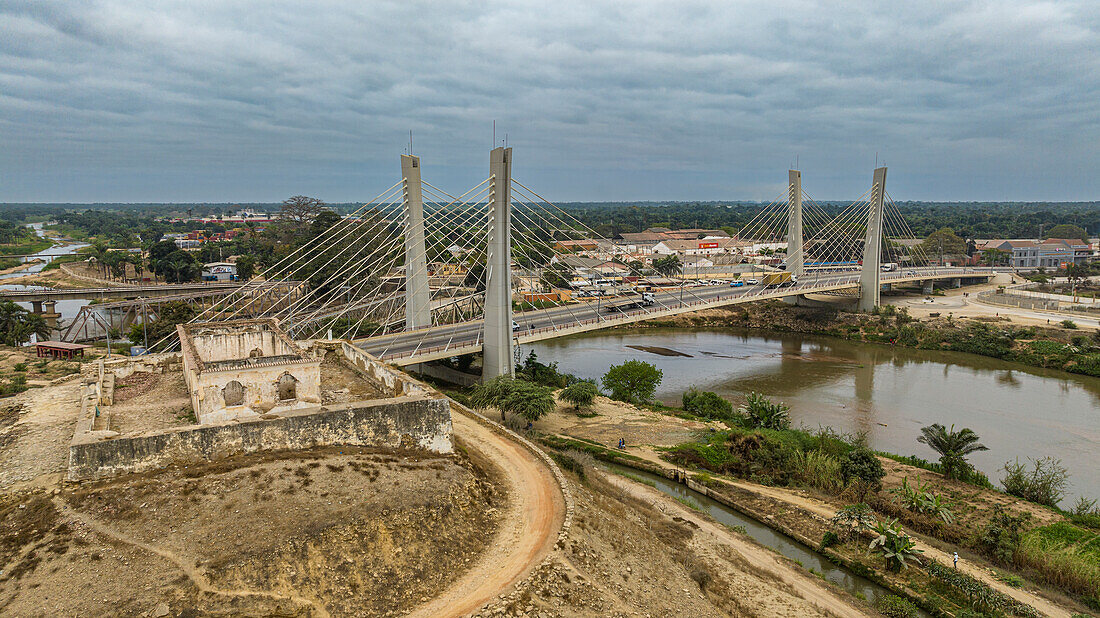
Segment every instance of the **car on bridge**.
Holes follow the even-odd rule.
[[[755,278],[750,278],[745,280],[746,283],[750,285],[754,285],[759,284],[759,280]]]
[[[736,281],[731,281],[729,284],[730,287],[743,287],[745,284],[745,282],[738,280],[734,280]]]

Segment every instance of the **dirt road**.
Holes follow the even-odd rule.
[[[553,548],[565,517],[565,505],[560,487],[552,473],[540,459],[520,444],[494,432],[484,425],[462,413],[454,412],[452,416],[455,436],[473,457],[479,456],[499,469],[510,499],[501,527],[490,547],[470,570],[440,595],[408,614],[415,617],[455,617],[468,615],[511,587],[529,573]]]
[[[780,560],[775,552],[742,538],[714,521],[670,499],[657,490],[628,480],[613,474],[604,474],[605,478],[609,483],[650,504],[661,511],[690,521],[697,525],[699,530],[707,535],[712,543],[725,545],[743,557],[751,565],[790,586],[793,592],[826,613],[841,617],[862,617],[870,615],[867,611],[860,609],[839,596],[820,580],[806,574]]]

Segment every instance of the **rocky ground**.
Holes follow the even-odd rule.
[[[72,438],[80,408],[80,381],[75,378],[57,386],[32,389],[10,398],[0,400],[0,492],[24,486],[51,487],[56,485],[68,468],[68,448]]]

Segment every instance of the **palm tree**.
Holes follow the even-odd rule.
[[[936,423],[921,429],[922,435],[918,437],[918,441],[926,444],[940,454],[940,463],[943,469],[943,473],[949,478],[959,478],[970,470],[970,464],[966,460],[966,456],[974,452],[990,450],[978,441],[980,437],[969,428],[962,428],[957,433],[954,429],[954,423],[949,430],[939,423]]]
[[[102,274],[106,277],[106,258],[108,254],[108,246],[103,240],[95,240],[92,246],[94,256]]]
[[[10,301],[0,302],[0,343],[14,346],[18,346],[29,341],[32,335],[36,335],[39,341],[47,340],[52,332],[42,315],[32,313]]]
[[[24,322],[22,326],[20,335],[21,339],[20,343],[30,341],[33,334],[39,342],[49,340],[52,330],[42,315],[38,314],[29,313],[24,316]]]
[[[682,272],[683,268],[682,264],[677,255],[670,255],[658,259],[653,262],[653,268],[660,274],[667,277],[678,275]]]

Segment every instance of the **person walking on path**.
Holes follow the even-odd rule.
[[[958,567],[958,564],[959,556],[957,552],[953,552],[953,559],[954,567],[957,571]]]

